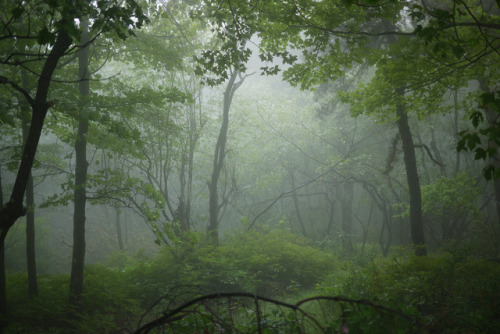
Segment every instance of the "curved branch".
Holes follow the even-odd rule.
[[[257,314],[257,322],[258,330],[260,333],[262,324],[259,316],[260,310],[258,303],[260,301],[269,303],[286,308],[294,312],[298,322],[297,312],[298,313],[313,323],[321,333],[328,333],[322,325],[315,317],[301,308],[304,304],[319,301],[327,301],[339,303],[346,303],[352,305],[363,306],[367,306],[382,313],[396,315],[406,320],[413,327],[424,327],[424,324],[413,317],[402,312],[403,311],[396,310],[379,305],[367,300],[358,299],[354,299],[338,296],[318,296],[304,299],[294,304],[292,304],[246,292],[230,292],[228,293],[218,293],[210,294],[198,297],[170,311],[165,311],[162,316],[143,325],[134,332],[134,334],[145,334],[149,333],[153,330],[167,324],[183,318],[193,313],[195,310],[189,310],[190,307],[201,304],[203,301],[216,300],[223,298],[229,299],[237,297],[246,298],[250,299],[254,302]]]

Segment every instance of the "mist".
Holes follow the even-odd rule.
[[[0,333],[408,333],[493,333],[499,331],[498,281],[500,252],[499,85],[499,2],[439,4],[374,1],[285,1],[160,1],[92,2],[76,6],[51,1],[6,3],[2,12],[0,102]]]

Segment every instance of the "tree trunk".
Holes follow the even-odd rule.
[[[87,99],[90,92],[89,83],[89,71],[88,67],[89,57],[89,47],[84,45],[88,42],[88,20],[84,17],[81,21],[82,33],[81,43],[84,47],[79,52],[79,91],[80,95],[78,131],[75,146],[75,174],[74,197],[73,234],[73,248],[69,300],[70,304],[78,306],[81,300],[83,291],[83,281],[86,243],[85,239],[86,203],[86,185],[88,165],[86,157],[87,139],[89,125],[87,105]]]
[[[334,224],[335,208],[335,200],[329,196],[328,189],[324,194],[326,200],[328,204],[328,220],[325,232],[325,237],[328,237],[332,229]]]
[[[122,251],[124,250],[124,246],[123,241],[122,234],[121,219],[120,221],[121,212],[119,208],[116,208],[116,210],[115,215],[116,213],[115,220],[117,236],[117,239],[119,250]]]
[[[347,181],[349,182],[344,182],[342,195],[341,199],[342,227],[343,232],[342,243],[343,251],[347,254],[353,253],[352,236],[352,218],[353,214],[352,209],[352,205],[354,189],[354,183]]]
[[[412,136],[407,115],[402,104],[398,102],[397,107],[397,115],[398,117],[397,124],[402,141],[403,152],[409,190],[410,202],[410,228],[412,241],[415,246],[415,254],[419,256],[424,256],[427,254],[422,217],[421,196],[420,182],[417,167],[416,155]],[[405,93],[397,92],[401,95]]]
[[[57,37],[53,47],[43,67],[37,86],[37,90],[35,99],[30,99],[30,103],[32,108],[32,117],[30,129],[12,192],[8,203],[2,206],[0,210],[0,316],[5,315],[7,311],[6,298],[6,290],[4,252],[4,247],[5,239],[9,230],[19,217],[24,216],[26,211],[23,205],[23,200],[32,166],[48,109],[53,104],[47,101],[47,97],[50,85],[51,79],[60,59],[71,45],[72,40],[65,31],[60,31]],[[2,332],[5,324],[0,323],[0,332]]]
[[[303,236],[307,237],[307,233],[302,217],[299,204],[298,196],[295,187],[295,174],[292,166],[291,166],[288,172],[290,176],[291,180],[292,192],[292,198],[294,205],[300,229]]]
[[[35,239],[35,215],[34,188],[32,175],[31,171],[28,178],[26,193],[26,204],[27,208],[26,223],[26,250],[27,264],[28,286],[28,293],[30,297],[38,295],[38,290],[36,266]],[[21,115],[20,115],[22,126],[23,145],[26,145],[26,143],[29,131],[29,105],[22,96],[19,100],[21,107]],[[24,69],[21,71],[23,88],[27,91],[29,91],[28,85],[29,85],[26,72]]]
[[[235,71],[232,73],[224,93],[223,106],[223,119],[215,149],[212,174],[211,179],[208,183],[209,191],[209,221],[208,234],[213,244],[217,245],[219,236],[218,227],[219,229],[219,210],[220,212],[218,193],[218,182],[223,165],[226,152],[225,151],[229,122],[229,113],[232,99],[237,88],[242,84],[243,80],[235,84],[236,78],[239,72]]]
[[[189,231],[190,227],[189,218],[187,210],[188,208],[186,202],[187,201],[186,196],[186,187],[188,187],[186,180],[186,159],[183,158],[183,160],[180,172],[180,188],[179,203],[177,209],[177,218],[179,222],[180,226],[181,233]]]
[[[0,281],[4,287],[0,296],[0,315],[5,315],[7,310],[6,305],[7,305],[6,301],[5,280],[6,282],[5,271],[5,252],[4,241],[0,245]],[[2,210],[4,205],[3,200],[2,175],[1,177],[1,164],[0,166],[0,210]],[[0,333],[2,333],[5,325],[0,317]],[[2,240],[3,238],[3,229],[2,232]]]
[[[187,158],[187,180],[185,183],[185,189],[186,194],[182,197],[186,198],[183,204],[183,210],[182,212],[183,216],[181,222],[181,228],[185,231],[190,230],[191,224],[191,214],[192,192],[193,177],[194,163],[194,155],[196,148],[196,144],[199,138],[197,131],[195,109],[194,105],[189,105],[189,113],[188,117],[189,121],[189,128],[190,130],[188,148],[189,150]]]

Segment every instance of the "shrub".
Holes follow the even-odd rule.
[[[142,312],[138,307],[138,301],[130,298],[128,294],[129,289],[120,272],[101,266],[88,266],[86,270],[84,280],[85,284],[82,307],[78,311],[68,306],[69,279],[67,275],[40,276],[38,280],[39,284],[39,296],[30,298],[27,294],[27,276],[23,274],[9,276],[8,283],[9,298],[8,303],[10,307],[9,315],[9,324],[6,333],[112,333],[121,328],[136,326],[131,320],[135,321]]]
[[[374,261],[364,269],[353,270],[343,285],[343,293],[353,297],[369,300],[390,307],[401,309],[406,313],[416,315],[429,325],[430,330],[437,332],[454,332],[487,333],[500,332],[500,279],[500,266],[496,263],[484,260],[467,257],[458,257],[450,253],[442,253],[425,257],[410,256],[405,258],[395,257],[391,259]]]

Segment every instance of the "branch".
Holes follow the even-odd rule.
[[[0,76],[0,84],[7,84],[11,86],[16,90],[23,94],[28,101],[31,106],[32,108],[33,106],[33,99],[27,91],[18,85],[14,82],[10,80],[6,77],[2,76]]]
[[[217,300],[224,298],[230,300],[237,297],[251,299],[254,303],[257,316],[257,325],[259,333],[263,324],[259,316],[260,310],[258,303],[260,301],[269,303],[277,306],[286,308],[294,312],[296,324],[300,327],[298,313],[304,318],[308,320],[322,333],[327,333],[327,331],[318,320],[318,319],[301,308],[304,304],[312,302],[325,301],[348,304],[352,306],[367,306],[383,314],[388,314],[396,315],[408,321],[412,328],[423,330],[424,324],[413,317],[400,311],[385,307],[366,300],[358,299],[354,299],[338,296],[320,296],[308,298],[301,300],[295,304],[292,304],[246,292],[228,292],[224,293],[218,293],[210,294],[198,297],[172,310],[168,310],[164,311],[162,316],[145,324],[135,331],[134,334],[145,334],[149,333],[155,329],[165,325],[184,318],[198,311],[189,308],[202,304],[204,301]],[[346,316],[343,312],[338,316],[339,320]],[[217,313],[211,316],[218,317]]]
[[[322,173],[318,175],[312,179],[288,191],[284,192],[283,192],[276,198],[262,211],[253,219],[247,230],[250,230],[261,216],[274,206],[275,203],[283,197],[293,193],[298,190],[311,184],[315,182],[325,175],[332,171],[336,166],[347,159],[348,153],[344,158],[332,166]]]
[[[436,160],[433,156],[430,150],[427,146],[428,145],[422,144],[414,144],[414,147],[417,148],[424,148],[426,151],[430,159],[436,164],[440,166],[445,166],[444,164]]]

